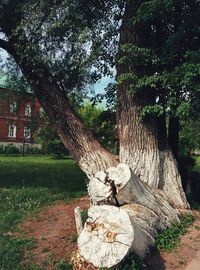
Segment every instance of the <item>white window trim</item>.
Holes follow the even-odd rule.
[[[32,112],[31,109],[31,105],[30,104],[26,104],[25,107],[25,116],[26,116],[30,117]]]
[[[31,129],[27,127],[24,127],[24,138],[26,139],[30,139],[31,137]],[[28,132],[28,137],[27,135]]]
[[[9,124],[8,135],[9,138],[16,138],[16,128],[17,130],[16,125],[13,124]]]
[[[17,104],[15,101],[13,102],[11,102],[9,107],[11,115],[12,114],[16,114]]]

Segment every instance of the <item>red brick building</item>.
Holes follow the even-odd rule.
[[[40,104],[37,99],[30,94],[21,95],[13,94],[11,95],[9,91],[4,88],[0,88],[0,144],[9,144],[11,143],[15,145],[22,145],[25,143],[30,145],[34,143],[34,137],[33,135],[35,131],[39,126],[41,117],[40,118],[42,109]]]

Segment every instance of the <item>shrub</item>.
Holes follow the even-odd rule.
[[[181,234],[182,235],[183,235],[187,232],[187,228],[194,222],[194,217],[190,214],[186,214],[180,218],[180,223],[175,223],[170,227],[157,235],[156,240],[156,246],[159,250],[163,250],[162,249],[169,252],[176,248],[180,241]]]
[[[4,150],[4,154],[20,154],[20,149],[14,145],[13,144],[9,144],[5,146]]]
[[[66,149],[60,140],[53,140],[55,141],[51,141],[47,146],[47,153],[52,155],[53,157],[57,159],[61,159],[64,158],[65,155],[69,155],[68,151]]]

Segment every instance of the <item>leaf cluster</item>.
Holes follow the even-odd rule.
[[[144,46],[141,46],[140,43],[131,43],[123,44],[120,48],[120,56],[118,60],[119,64],[126,68],[126,73],[122,74],[118,79],[118,83],[129,82],[130,87],[130,91],[133,95],[137,95],[141,91],[154,91],[154,102],[155,108],[154,113],[162,111],[166,114],[182,118],[194,113],[194,104],[197,111],[198,107],[195,101],[199,97],[200,87],[200,67],[199,63],[200,55],[199,49],[200,41],[200,30],[199,26],[200,6],[199,1],[167,0],[157,1],[159,0],[152,0],[150,1],[142,1],[140,6],[131,21],[133,31],[143,39]],[[157,102],[163,109],[158,111]],[[148,113],[148,108],[141,114]],[[188,109],[183,114],[183,108]],[[141,29],[144,29],[143,34],[141,34]],[[150,111],[152,114],[153,106]],[[145,39],[149,40],[146,43]]]
[[[187,232],[187,228],[194,222],[194,217],[190,214],[186,214],[180,218],[180,223],[176,223],[164,231],[157,235],[156,240],[156,247],[160,250],[164,250],[169,252],[176,248],[180,241],[181,234],[182,235],[183,235]]]

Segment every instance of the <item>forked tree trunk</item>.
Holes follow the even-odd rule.
[[[57,130],[62,141],[71,154],[79,164],[80,168],[85,172],[90,180],[88,188],[92,201],[96,206],[89,208],[89,217],[78,239],[79,250],[81,255],[89,262],[98,267],[110,267],[120,262],[130,252],[134,252],[143,257],[154,244],[155,236],[158,230],[164,229],[179,220],[177,211],[175,207],[187,207],[187,203],[180,183],[180,179],[174,159],[167,145],[165,131],[160,130],[159,122],[155,119],[149,120],[145,123],[140,120],[140,111],[144,106],[152,103],[154,95],[147,95],[145,91],[134,97],[128,94],[129,85],[123,83],[118,90],[118,98],[119,104],[118,119],[120,146],[120,161],[125,164],[119,163],[116,157],[99,144],[91,132],[87,129],[71,107],[68,100],[46,67],[41,63],[34,63],[31,59],[19,54],[17,48],[21,46],[25,51],[30,44],[23,39],[24,44],[11,35],[14,29],[8,27],[4,29],[9,39],[9,51],[15,59],[28,81],[34,83],[36,95],[47,114]],[[121,44],[139,42],[137,31],[130,26],[129,21],[142,1],[133,1],[129,0],[121,33]],[[118,75],[129,71],[127,66],[118,65]],[[17,26],[17,22],[15,22],[9,26]]]
[[[131,83],[124,81],[118,86],[118,129],[120,148],[120,162],[128,164],[135,174],[143,181],[149,185],[163,190],[173,203],[178,207],[187,208],[188,204],[182,188],[181,180],[176,161],[171,151],[168,146],[166,132],[166,127],[163,119],[159,119],[154,117],[149,117],[145,120],[141,120],[140,113],[145,106],[154,104],[155,100],[155,95],[152,89],[145,89],[139,93],[135,94],[130,94],[130,87]],[[126,44],[130,44],[142,47],[150,47],[150,37],[148,37],[148,29],[141,29],[141,26],[133,26],[131,20],[137,11],[143,1],[127,1],[127,4],[120,34],[120,47]],[[125,73],[137,73],[137,71],[127,64],[117,64],[117,77]],[[125,53],[119,52],[119,57]]]

